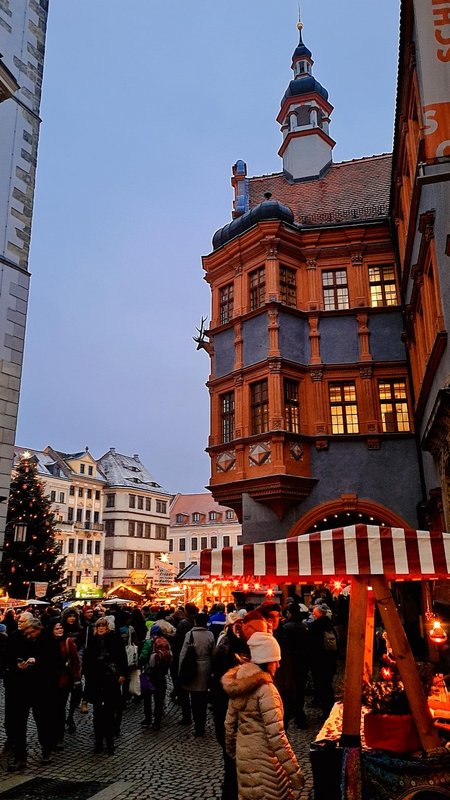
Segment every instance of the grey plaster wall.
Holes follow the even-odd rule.
[[[214,377],[221,377],[233,371],[235,359],[234,336],[234,329],[231,328],[217,334],[213,337],[214,355]]]
[[[243,346],[243,363],[245,367],[260,362],[268,357],[268,317],[266,313],[262,313],[250,319],[244,321],[242,328]]]
[[[319,479],[308,498],[289,509],[284,519],[280,522],[275,513],[265,506],[244,495],[243,514],[243,531],[244,542],[266,541],[285,537],[294,524],[307,512],[322,503],[337,499],[343,494],[356,493],[360,499],[365,499],[380,503],[400,515],[413,527],[417,527],[416,505],[422,499],[415,442],[413,438],[405,438],[382,443],[380,450],[368,450],[365,441],[330,442],[328,450],[318,451],[312,447],[311,456],[312,460],[311,477]]]
[[[335,317],[321,317],[319,330],[320,334],[320,352],[323,363],[353,363],[358,362],[359,358],[358,331],[358,327],[356,318],[352,316],[343,316]]]
[[[403,331],[403,322],[401,312],[397,311],[369,315],[368,325],[370,333],[370,350],[374,360],[389,361],[406,360],[406,350],[404,345],[401,340],[401,336]]]
[[[308,364],[310,360],[310,353],[309,330],[307,319],[280,312],[279,317],[279,346],[282,358],[304,365]]]

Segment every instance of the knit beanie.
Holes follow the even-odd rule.
[[[281,660],[281,653],[279,644],[270,633],[257,632],[252,634],[248,641],[248,645],[251,653],[251,661],[256,664],[263,664]]]
[[[261,633],[267,633],[268,630],[267,621],[257,609],[246,614],[243,619],[242,628],[243,637],[248,641],[251,636],[256,632]]]

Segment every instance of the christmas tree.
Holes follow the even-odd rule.
[[[62,588],[63,569],[65,559],[60,556],[55,537],[55,520],[50,501],[44,494],[43,485],[38,476],[35,460],[31,458],[30,453],[25,452],[15,470],[16,474],[11,484],[7,516],[3,560],[1,564],[2,581],[10,596],[18,599],[33,596],[33,582],[48,582],[47,594],[52,595]]]

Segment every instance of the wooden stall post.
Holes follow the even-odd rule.
[[[412,714],[418,731],[422,746],[425,751],[430,751],[441,747],[440,739],[433,722],[411,649],[401,623],[397,608],[389,588],[388,582],[384,576],[372,576],[371,582],[373,587],[374,594],[401,678],[405,688]]]
[[[357,747],[361,745],[360,731],[361,727],[361,702],[365,648],[368,586],[368,577],[353,576],[351,584],[350,604],[344,689],[343,721],[340,745],[344,747]]]
[[[363,673],[364,681],[370,681],[372,677],[373,667],[373,649],[374,641],[375,619],[375,600],[372,588],[369,587],[368,595],[364,650],[364,671]]]

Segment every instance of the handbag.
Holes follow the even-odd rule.
[[[128,638],[128,643],[126,646],[127,663],[130,670],[136,670],[138,667],[138,646],[131,643],[131,632],[129,629]]]
[[[181,685],[189,684],[194,681],[197,673],[197,656],[193,639],[193,633],[191,631],[186,652],[182,661],[181,662],[179,670],[179,677]]]
[[[140,681],[141,693],[142,695],[150,692],[154,691],[155,688],[148,674],[143,671],[140,675]]]
[[[129,683],[129,694],[138,697],[141,695],[141,684],[140,677],[141,677],[139,669],[136,669],[131,672]]]

